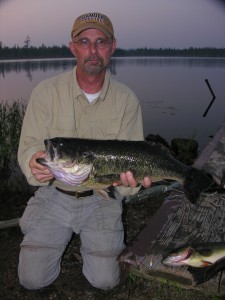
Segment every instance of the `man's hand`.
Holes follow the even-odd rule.
[[[49,181],[53,178],[53,176],[47,167],[41,165],[35,160],[38,158],[42,158],[46,156],[45,151],[40,151],[36,153],[32,156],[32,157],[29,163],[29,166],[31,170],[31,173],[34,175],[35,179],[43,183]]]
[[[116,182],[113,183],[113,186],[118,186],[122,185],[126,187],[132,187],[132,188],[136,187],[138,183],[134,177],[131,171],[126,171],[128,172],[122,173],[120,175],[120,181]],[[150,178],[146,176],[143,180],[142,184],[145,188],[149,188],[151,185],[151,180]]]

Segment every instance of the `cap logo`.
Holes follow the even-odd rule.
[[[92,13],[88,14],[84,16],[81,17],[80,21],[84,21],[84,22],[88,21],[95,22],[102,22],[104,21],[104,17],[100,14],[96,13]]]

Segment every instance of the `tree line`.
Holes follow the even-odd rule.
[[[143,47],[145,48],[127,49],[117,48],[113,56],[116,57],[146,56],[157,56],[190,57],[225,57],[225,48],[212,48],[208,47],[202,48],[197,48],[191,47],[186,49],[164,48],[151,48]],[[69,47],[64,45],[60,46],[47,46],[43,45],[39,47],[30,46],[28,42],[22,47],[17,46],[11,47],[3,46],[0,41],[0,60],[9,59],[25,59],[48,58],[72,58],[73,56],[70,51]]]

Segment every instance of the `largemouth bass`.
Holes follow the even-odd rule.
[[[198,285],[203,283],[214,277],[219,272],[225,270],[225,242],[212,242],[210,243],[194,244],[189,246],[185,246],[178,248],[174,250],[162,260],[162,263],[168,266],[188,266],[187,270],[192,274],[195,284]]]
[[[210,266],[219,260],[225,257],[225,242],[220,242],[216,243],[205,243],[192,245],[188,246],[184,246],[176,249],[169,253],[162,261],[162,263],[168,266],[185,266],[185,265],[197,268],[207,267]]]
[[[143,141],[98,140],[71,138],[65,138],[55,137],[57,138],[47,139],[44,141],[46,149],[46,157],[37,159],[37,162],[48,167],[56,179],[63,181],[65,184],[74,186],[83,185],[95,189],[101,189],[109,187],[114,182],[118,180],[121,172],[131,171],[140,183],[145,176],[149,176],[153,182],[168,179],[181,182],[186,196],[194,204],[200,196],[200,194],[211,186],[212,182],[206,174],[192,167],[185,165],[177,160],[159,147]]]

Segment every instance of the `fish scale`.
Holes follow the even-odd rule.
[[[149,176],[153,182],[167,179],[181,182],[186,196],[192,203],[196,203],[201,193],[210,187],[212,183],[211,179],[203,172],[192,167],[184,164],[179,161],[158,146],[144,141],[99,140],[57,137],[45,140],[46,153],[46,157],[37,159],[37,162],[48,167],[52,172],[56,178],[67,184],[74,185],[84,185],[94,189],[105,188],[118,180],[119,176],[122,172],[131,171],[140,184],[145,176]],[[75,169],[79,168],[79,174]],[[82,175],[82,168],[85,170]],[[90,168],[89,174],[86,174]]]

